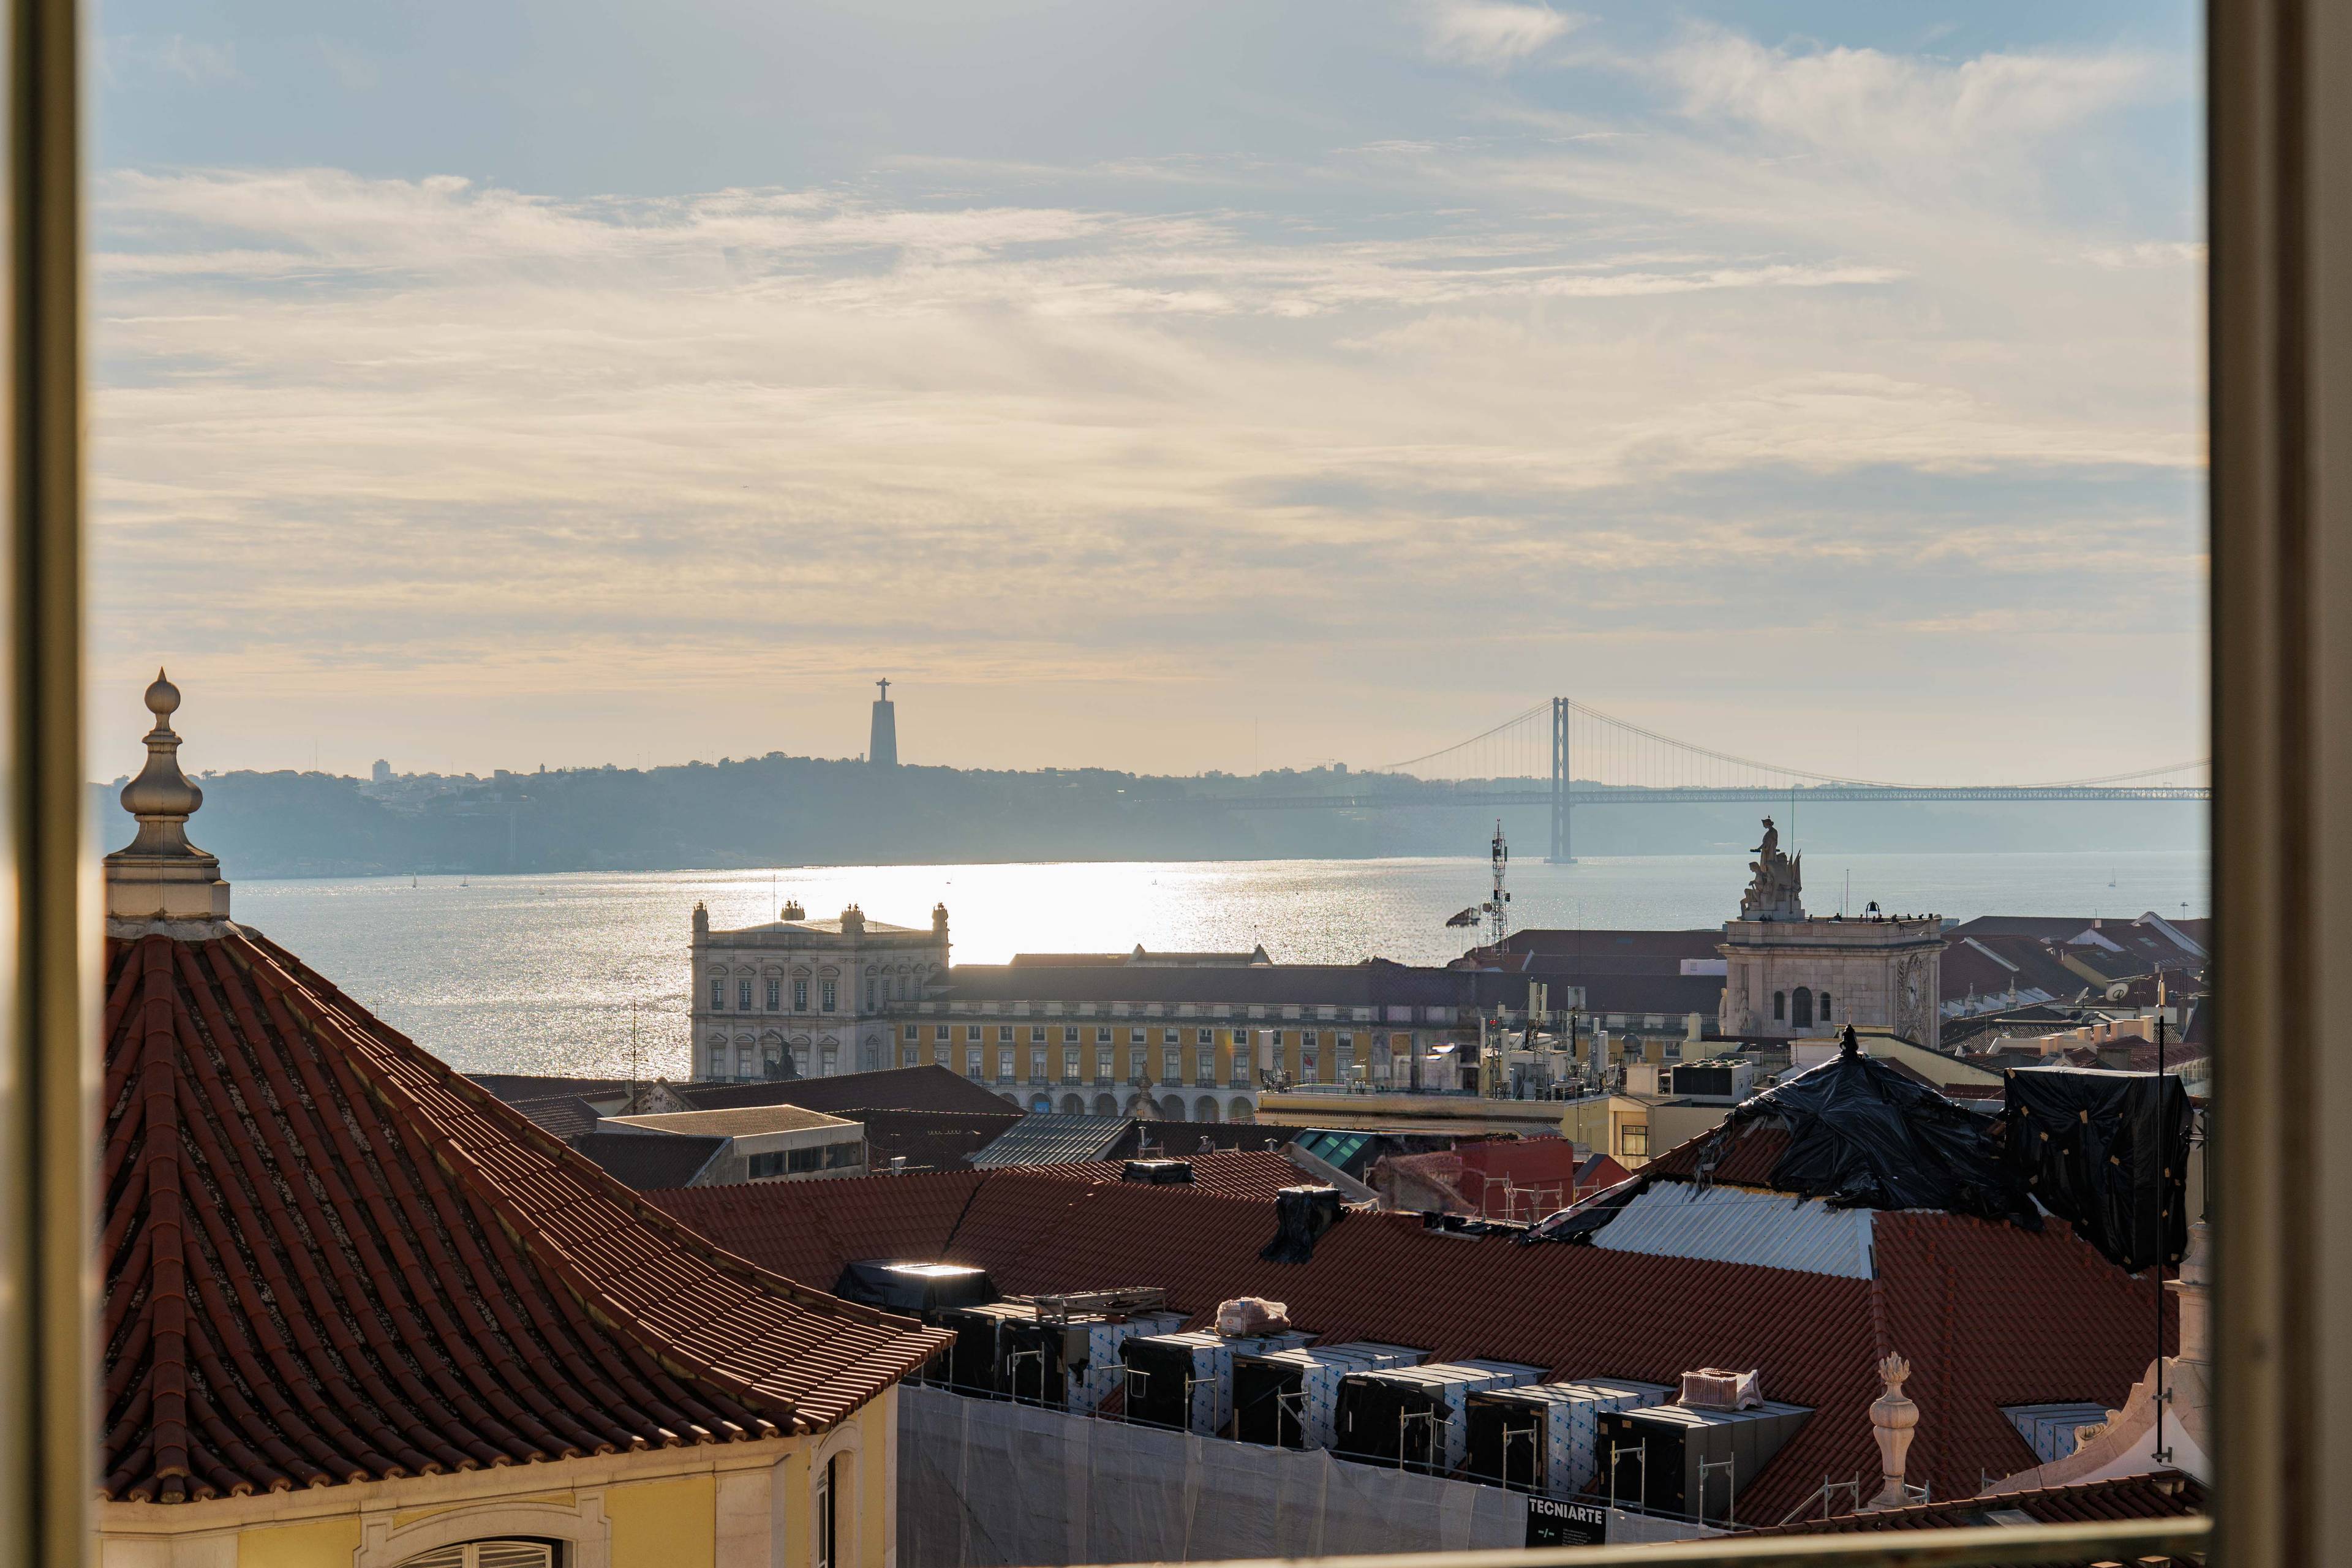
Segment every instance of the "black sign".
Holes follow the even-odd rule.
[[[1529,1548],[1601,1545],[1607,1542],[1607,1509],[1601,1505],[1560,1501],[1538,1497],[1528,1498],[1526,1544]]]

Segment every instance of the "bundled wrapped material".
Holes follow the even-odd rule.
[[[1681,1377],[1680,1403],[1686,1406],[1735,1411],[1765,1404],[1760,1387],[1760,1369],[1741,1373],[1711,1368],[1685,1372]]]
[[[1253,1336],[1282,1331],[1289,1328],[1286,1303],[1252,1297],[1244,1297],[1222,1302],[1215,1318],[1217,1332],[1227,1337]]]

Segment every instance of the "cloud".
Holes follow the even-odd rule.
[[[1506,68],[1533,55],[1576,27],[1583,18],[1553,11],[1548,5],[1509,3],[1506,0],[1422,0],[1417,8],[1426,47],[1437,58],[1494,69]]]
[[[1130,159],[1118,167],[898,160],[853,183],[625,195],[561,195],[455,175],[374,177],[338,168],[127,169],[97,183],[94,505],[100,669],[168,653],[255,692],[257,734],[358,693],[425,715],[477,713],[488,691],[570,715],[601,702],[667,750],[856,749],[794,731],[801,704],[875,648],[917,684],[1025,694],[1036,711],[942,716],[967,760],[1201,766],[1200,735],[1282,689],[1370,735],[1559,674],[1548,651],[1573,645],[1600,679],[1706,687],[1777,641],[1863,629],[1930,670],[1966,661],[1990,691],[2046,637],[2130,636],[2194,613],[2195,481],[2203,458],[2190,257],[2147,227],[2015,197],[2098,134],[2131,72],[2084,68],[2068,86],[1857,50],[1834,62],[1711,34],[1676,34],[1665,59],[1615,63],[1668,98],[1603,121],[1526,108],[1449,135],[1344,135],[1320,162]],[[1155,722],[1105,733],[1040,730],[1049,692],[1116,689]],[[1965,179],[1935,179],[1934,125],[2006,141]],[[449,760],[510,764],[511,707]],[[1908,138],[1930,175],[1896,181],[1867,142]],[[1842,76],[1843,112],[1789,100],[1815,68]],[[1498,584],[1526,590],[1528,609],[1496,617]],[[760,703],[758,744],[732,731]]]
[[[1846,157],[1874,161],[1934,159],[1952,164],[2033,143],[2146,95],[2160,78],[2160,61],[2143,53],[1990,53],[1955,62],[1845,47],[1804,50],[1771,47],[1720,26],[1696,25],[1646,64],[1677,92],[1685,113],[1740,123],[1774,139]]]

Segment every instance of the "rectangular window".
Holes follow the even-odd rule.
[[[835,1497],[838,1461],[838,1455],[826,1458],[819,1478],[814,1510],[817,1539],[814,1568],[837,1568],[838,1562],[836,1513]]]
[[[1046,1043],[1047,1036],[1045,1027],[1042,1026],[1031,1026],[1029,1032],[1029,1040],[1032,1045],[1042,1045]]]
[[[1075,1084],[1080,1081],[1080,1051],[1076,1047],[1065,1047],[1063,1053],[1063,1079],[1065,1083]]]
[[[913,1045],[906,1045],[901,1047],[901,1066],[910,1068],[919,1065],[919,1047]]]
[[[823,1168],[824,1149],[819,1144],[788,1151],[787,1170],[793,1173],[814,1172]]]
[[[1308,1043],[1302,1045],[1300,1058],[1300,1082],[1319,1082],[1319,1048],[1313,1044],[1314,1034],[1311,1030],[1306,1037]]]
[[[1647,1157],[1648,1127],[1646,1123],[1638,1124],[1627,1123],[1621,1128],[1620,1152],[1626,1155]]]
[[[1343,1083],[1349,1081],[1355,1066],[1355,1044],[1352,1035],[1339,1035],[1335,1050],[1335,1080]]]
[[[966,1051],[966,1072],[968,1077],[977,1079],[982,1077],[983,1071],[982,1060],[983,1053],[979,1047],[969,1047]]]
[[[1113,1037],[1113,1032],[1109,1026],[1097,1026],[1096,1032],[1096,1044],[1100,1045],[1107,1045],[1110,1043]]]
[[[909,1024],[903,1026],[902,1037],[905,1041],[912,1043],[919,1040],[919,1025]]]
[[[1148,1051],[1139,1046],[1130,1048],[1129,1082],[1139,1082],[1148,1077]]]
[[[1181,1051],[1180,1047],[1170,1045],[1163,1048],[1162,1079],[1169,1082],[1180,1082],[1181,1078]]]
[[[976,1024],[968,1024],[965,1027],[965,1038],[968,1043],[980,1043],[983,1037],[983,1026]]]
[[[1129,1029],[1129,1044],[1139,1046],[1145,1044],[1148,1038],[1148,1034],[1146,1030],[1139,1027]]]
[[[1063,1040],[1066,1045],[1074,1045],[1077,1043],[1080,1037],[1078,1028],[1074,1026],[1066,1026],[1063,1029]]]
[[[714,978],[709,983],[709,1007],[715,1011],[723,1011],[725,1007],[725,983],[723,979]]]
[[[1000,1080],[1009,1082],[1014,1078],[1014,1052],[1008,1048],[1000,1048],[997,1053],[998,1062],[997,1076]]]
[[[1214,1084],[1215,1066],[1215,1053],[1213,1046],[1206,1045],[1198,1047],[1195,1083],[1201,1086],[1211,1086]]]
[[[934,1030],[934,1039],[939,1042],[946,1044],[951,1037],[951,1026],[945,1024],[936,1025]]]
[[[772,978],[766,981],[764,999],[765,1010],[772,1013],[781,1010],[782,992],[782,984],[780,980]]]
[[[808,1012],[808,985],[805,979],[797,979],[793,982],[793,1010],[797,1013]]]
[[[750,1155],[748,1162],[748,1174],[751,1179],[757,1180],[775,1177],[783,1173],[784,1155],[780,1152]]]
[[[997,1040],[1000,1045],[1010,1045],[1015,1038],[1013,1026],[999,1026],[997,1029]]]
[[[1301,1032],[1300,1038],[1302,1047],[1310,1050],[1316,1048],[1319,1042],[1319,1032],[1313,1030],[1308,1030]]]
[[[738,1011],[748,1013],[753,1010],[753,988],[751,981],[745,979],[739,982],[738,988]]]
[[[1097,1050],[1096,1075],[1097,1082],[1109,1082],[1113,1077],[1113,1050],[1108,1046],[1098,1046]]]
[[[1047,1080],[1047,1053],[1042,1049],[1032,1049],[1030,1053],[1030,1082],[1042,1084]]]
[[[836,982],[827,978],[821,983],[820,994],[820,1011],[826,1013],[834,1012],[836,1007]]]
[[[1213,1030],[1206,1027],[1196,1029],[1196,1046],[1206,1047],[1214,1047]]]
[[[865,984],[865,1005],[866,1010],[871,1011],[877,1006],[877,982],[872,978],[867,978]]]

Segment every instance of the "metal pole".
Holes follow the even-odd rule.
[[[94,1135],[94,928],[83,905],[82,426],[79,9],[74,0],[13,0],[7,8],[6,525],[5,760],[0,766],[0,800],[7,820],[5,957],[0,966],[0,1566],[68,1568],[91,1555],[96,1347],[92,1333],[91,1147]]]

